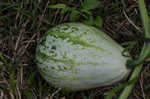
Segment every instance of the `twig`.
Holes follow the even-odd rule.
[[[142,90],[141,90],[143,95],[143,99],[145,99],[145,95],[143,87],[143,81],[140,80],[140,86]],[[141,73],[141,78],[143,78],[143,75]]]
[[[63,22],[63,20],[65,15],[65,14],[61,16],[63,17],[60,17],[59,23]]]
[[[54,99],[52,98],[62,89],[60,88],[54,92],[50,97],[50,99]]]
[[[30,22],[29,21],[28,19],[23,25],[22,23],[22,30],[21,28],[20,33],[15,46],[15,50],[16,52],[19,45],[19,43],[21,39],[22,35],[25,30],[26,25]]]
[[[3,99],[4,95],[4,93],[1,89],[0,91],[0,99]]]
[[[18,46],[23,33],[23,31],[21,31],[17,40],[15,47],[15,51],[17,51]]]
[[[131,25],[133,25],[136,29],[142,33],[144,32],[139,28],[139,27],[135,25],[133,21],[130,19],[129,18],[124,10],[123,11],[123,12],[125,16]]]
[[[11,99],[15,99],[14,94],[13,96],[12,92],[9,91],[9,95],[11,96]]]
[[[60,10],[61,9],[57,9],[57,10],[54,16],[52,24],[55,24],[56,22],[57,15],[59,14]]]
[[[23,84],[23,66],[21,66],[20,73],[21,71],[20,78],[20,83],[22,87]]]
[[[137,97],[137,95],[134,91],[133,95],[137,98],[135,99],[140,99],[138,95]]]
[[[21,56],[23,55],[28,47],[32,41],[36,36],[38,34],[34,34],[26,45],[27,46],[23,47],[23,50],[18,51],[18,53],[17,54]]]
[[[39,22],[38,27],[42,26],[41,25],[41,23],[44,18],[45,13],[47,8],[49,4],[49,0],[46,5],[42,14],[39,18]]]
[[[17,19],[19,18],[20,14],[19,10],[16,15],[15,21],[16,19],[15,23],[15,27],[17,30]],[[22,9],[23,8],[24,0],[22,0],[20,8]]]
[[[16,90],[17,88],[18,98],[21,99],[23,99],[21,97],[21,93],[19,88],[17,84]]]

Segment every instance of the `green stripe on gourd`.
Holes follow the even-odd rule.
[[[72,37],[70,34],[70,33],[57,32],[49,31],[49,33],[50,35],[55,37],[58,38],[58,37],[63,39],[70,38],[68,40],[74,44],[79,44],[83,46],[88,47],[95,48],[99,50],[104,51],[104,49],[98,46],[93,45],[88,43],[88,42],[82,40],[79,38],[85,34],[82,34],[76,37]],[[85,31],[85,33],[86,33],[86,32]]]
[[[84,65],[91,64],[93,66],[97,65],[100,63],[88,62],[76,62],[72,59],[66,58],[68,57],[63,57],[63,59],[56,59],[55,57],[49,56],[39,51],[37,52],[37,56],[38,58],[38,56],[43,58],[41,58],[43,61],[47,61],[47,63],[49,59],[50,60],[56,62],[60,62],[65,64],[68,65],[68,64],[72,66],[71,67],[75,65],[78,65],[76,66],[80,65]],[[41,62],[37,59],[37,62],[41,63],[43,62]]]

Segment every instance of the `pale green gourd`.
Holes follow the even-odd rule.
[[[91,26],[86,25],[79,23],[64,23],[66,24],[62,24],[50,29],[44,36],[40,41],[38,45],[37,44],[36,55],[37,65],[42,76],[51,84],[57,87],[59,87],[66,90],[72,91],[76,91],[89,89],[111,84],[115,82],[119,81],[126,77],[129,72],[125,65],[128,58],[123,56],[122,54],[123,48],[103,32]]]

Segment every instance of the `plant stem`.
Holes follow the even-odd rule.
[[[150,38],[150,33],[149,22],[150,24],[148,17],[147,9],[146,9],[144,0],[138,0],[139,8],[140,12],[143,25],[145,34],[145,37]],[[128,60],[127,63],[127,67],[131,68],[130,67],[132,68],[134,66],[138,66],[138,65],[143,63],[148,56],[149,58],[150,52],[150,44],[148,43],[144,43],[144,44],[140,57],[136,60]]]
[[[131,84],[127,86],[126,86],[119,98],[120,99],[127,99],[132,90],[134,86],[135,82]],[[130,81],[135,78],[139,76],[138,75],[140,72],[142,68],[142,65],[140,65],[136,67],[133,72],[129,80]]]
[[[145,42],[141,53],[139,59],[135,60],[129,60],[127,64],[129,67],[134,66],[136,66],[129,80],[129,81],[133,79],[134,77],[138,77],[139,74],[142,68],[142,64],[147,57],[149,56],[150,52],[150,44],[146,43]],[[145,36],[145,37],[149,38],[150,36],[150,30],[149,25],[150,23],[148,17],[147,11],[146,9],[144,0],[138,0],[139,7],[142,20],[144,26]],[[132,84],[127,86],[123,91],[119,98],[120,99],[127,99],[133,88],[135,83]]]

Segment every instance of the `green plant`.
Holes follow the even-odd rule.
[[[70,7],[67,5],[62,3],[53,5],[50,5],[49,8],[56,9],[61,9],[61,14],[65,14],[66,12],[70,12],[70,21],[74,21],[80,17],[80,16],[84,17],[83,23],[84,22],[86,24],[95,25],[99,27],[103,26],[102,25],[102,18],[100,16],[96,16],[96,18],[93,16],[91,10],[95,9],[99,4],[100,6],[100,2],[97,0],[85,0],[81,2],[81,6],[79,7]]]

